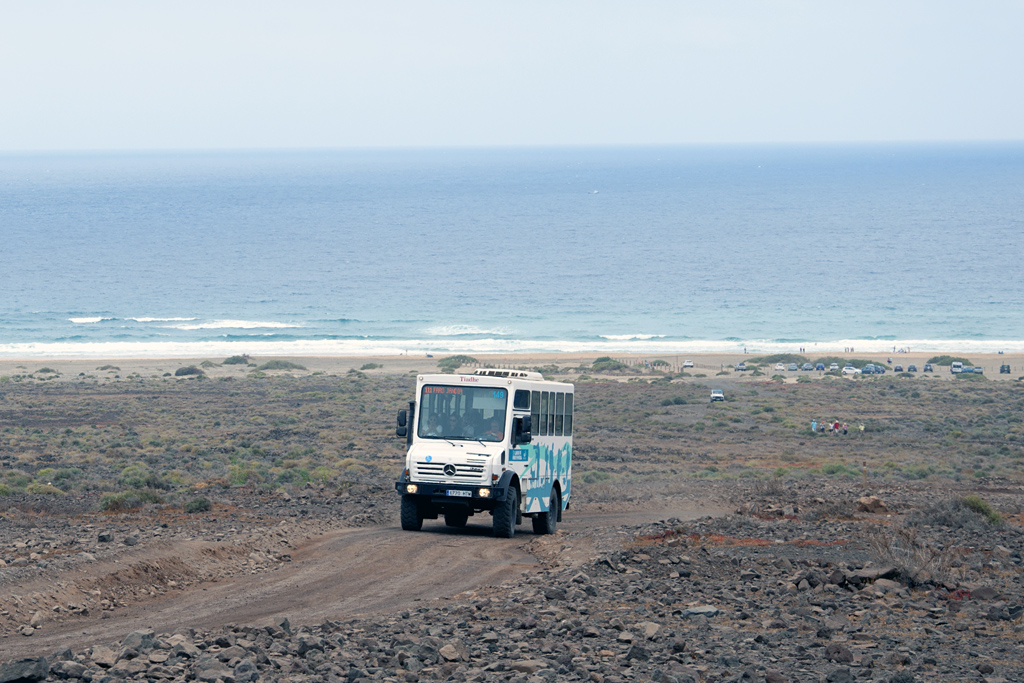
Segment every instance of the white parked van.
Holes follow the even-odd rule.
[[[492,524],[495,536],[511,538],[523,517],[531,517],[535,534],[553,533],[564,509],[568,507],[571,491],[574,385],[543,380],[541,373],[509,370],[479,369],[470,374],[449,375],[441,374],[422,375],[417,378],[416,401],[410,402],[408,410],[399,410],[397,435],[406,437],[408,448],[405,466],[395,489],[401,496],[401,523],[404,530],[420,530],[424,519],[437,519],[441,514],[449,527],[464,527],[471,516],[485,512],[493,516]]]
[[[956,374],[960,374],[963,370],[963,363],[959,361],[955,361],[951,363],[950,369],[951,373]]]

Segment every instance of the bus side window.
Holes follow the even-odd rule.
[[[554,435],[555,403],[555,392],[551,392],[549,398],[548,425],[548,435]]]
[[[549,392],[541,392],[541,410],[539,430],[539,434],[542,436],[548,435],[547,424],[549,409]]]
[[[530,392],[527,390],[516,390],[514,396],[514,401],[513,408],[519,410],[530,410]]]
[[[565,394],[564,427],[563,434],[570,437],[572,434],[574,394],[570,393]]]
[[[560,437],[563,433],[563,420],[564,400],[565,394],[560,392],[556,394],[555,409],[554,434]]]
[[[540,391],[533,391],[532,394],[531,408],[532,428],[534,435],[540,435]]]

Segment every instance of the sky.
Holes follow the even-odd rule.
[[[765,0],[607,2],[599,0],[425,2],[421,0],[192,2],[0,0],[0,152],[43,150],[140,150],[491,146],[719,144],[819,142],[1024,140],[1024,39],[1024,0],[975,3],[929,1],[839,2]]]

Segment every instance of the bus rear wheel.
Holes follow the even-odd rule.
[[[401,525],[403,530],[412,531],[418,531],[422,529],[423,518],[416,500],[412,496],[404,495],[401,500]]]
[[[495,537],[506,538],[511,538],[514,536],[518,510],[518,494],[516,490],[510,487],[507,492],[506,499],[493,511],[493,529]]]
[[[552,488],[549,503],[548,511],[537,515],[532,520],[533,529],[534,533],[540,535],[556,533],[558,516],[560,508],[560,497],[556,488]]]

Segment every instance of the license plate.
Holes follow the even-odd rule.
[[[447,496],[456,497],[472,497],[472,492],[467,490],[453,490],[449,489],[447,492]]]

